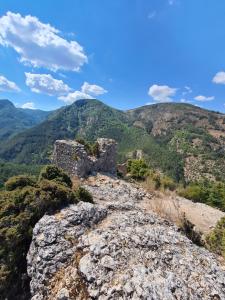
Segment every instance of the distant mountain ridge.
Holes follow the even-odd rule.
[[[2,99],[1,101],[0,99],[0,140],[4,140],[4,142],[18,133],[21,132],[38,124],[45,120],[51,112],[44,111],[40,110],[24,109],[15,107],[13,103],[10,101],[6,99]]]
[[[225,166],[225,115],[219,113],[208,111],[192,105],[175,103],[165,103],[146,106],[126,111],[121,111],[110,107],[95,99],[84,99],[75,102],[50,114],[46,120],[39,124],[12,137],[5,143],[0,145],[0,158],[5,160],[19,163],[36,164],[49,162],[53,145],[56,139],[74,139],[79,136],[91,141],[99,137],[114,138],[118,143],[119,161],[124,161],[128,153],[138,149],[143,150],[146,158],[152,166],[165,172],[177,180],[184,179],[190,181],[198,180],[204,177],[211,179],[225,180],[224,170]]]

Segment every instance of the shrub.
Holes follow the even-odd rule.
[[[141,180],[145,179],[149,172],[149,169],[147,164],[144,159],[129,159],[127,163],[127,170],[129,174],[130,174],[132,178]]]
[[[168,189],[171,191],[174,191],[176,188],[176,184],[173,180],[173,179],[167,176],[163,176],[161,179],[161,184],[165,190]]]
[[[185,188],[178,191],[178,194],[183,197],[194,201],[197,202],[201,202],[202,196],[202,192],[201,187],[197,184],[191,184]]]
[[[161,181],[160,174],[156,173],[154,173],[152,177],[153,183],[154,181],[155,189],[159,189],[161,185]]]
[[[99,146],[98,142],[92,143],[89,142],[84,140],[83,138],[80,138],[76,139],[77,142],[83,145],[84,145],[85,151],[86,151],[88,155],[92,155],[97,157],[97,159],[100,155]]]
[[[202,202],[214,207],[216,207],[224,211],[225,211],[225,183],[221,182],[211,182],[207,180],[199,182],[195,183],[192,183],[185,188],[178,191],[179,195],[188,199],[198,202]]]
[[[83,187],[79,187],[76,191],[75,194],[78,199],[82,201],[87,202],[93,203],[93,198],[91,194]]]
[[[209,249],[210,250],[218,254],[223,256],[225,259],[225,217],[223,217],[217,224],[215,228],[212,232],[207,235],[206,240],[207,245]]]
[[[77,138],[76,141],[77,142],[83,145],[87,144],[86,143],[86,141],[82,138]]]
[[[92,154],[98,158],[99,158],[100,154],[100,151],[98,142],[95,142],[92,147]]]
[[[72,190],[65,186],[56,182],[47,180],[42,180],[40,183],[40,191],[38,191],[39,204],[40,210],[47,212],[52,212],[62,207],[71,203],[77,203],[77,198],[75,194]]]
[[[53,165],[46,165],[41,171],[39,177],[39,181],[43,180],[41,179],[53,180],[61,184],[67,185],[66,186],[71,188],[72,186],[72,182],[69,176],[61,169]]]
[[[22,188],[26,186],[35,186],[36,182],[35,183],[35,178],[33,176],[19,175],[20,176],[15,176],[8,179],[5,184],[5,189],[8,191],[10,191],[14,190],[18,188]]]
[[[15,178],[9,180],[7,185],[8,189],[0,192],[0,295],[0,299],[30,299],[29,288],[29,280],[26,274],[26,255],[28,251],[32,237],[32,230],[38,220],[46,213],[51,213],[70,203],[77,203],[78,198],[84,201],[92,201],[92,196],[84,189],[80,187],[76,193],[70,187],[71,185],[67,175],[57,168],[53,166],[47,166],[41,172],[38,183],[36,183],[29,178],[25,180],[23,176],[18,176],[16,181]]]

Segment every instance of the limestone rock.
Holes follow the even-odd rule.
[[[133,299],[172,300],[178,299],[187,300],[196,300],[225,299],[225,273],[216,256],[205,249],[197,246],[180,233],[177,227],[152,212],[141,208],[139,204],[147,199],[151,200],[151,196],[138,187],[111,177],[102,176],[89,178],[85,186],[93,195],[96,204],[82,203],[65,208],[57,214],[50,216],[46,215],[35,225],[32,243],[27,257],[28,265],[28,273],[31,278],[31,284],[32,300],[53,299],[67,300],[80,299]]]

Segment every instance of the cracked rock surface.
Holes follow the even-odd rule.
[[[138,187],[113,178],[98,175],[89,179],[84,186],[92,193],[96,204],[82,203],[70,206],[51,216],[46,215],[36,224],[33,234],[33,238],[27,258],[28,264],[28,273],[31,278],[31,284],[32,300],[51,299],[63,300],[84,299],[138,299],[167,300],[178,299],[183,300],[196,299],[225,299],[225,272],[215,256],[205,249],[195,245],[178,231],[177,227],[150,211],[141,208],[140,203],[152,199],[150,195]]]

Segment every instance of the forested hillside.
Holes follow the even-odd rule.
[[[129,153],[138,149],[142,149],[146,159],[152,167],[160,170],[171,176],[177,181],[183,180],[190,181],[200,180],[202,178],[207,178],[211,180],[224,180],[225,154],[225,115],[218,113],[212,112],[187,104],[166,103],[147,106],[124,112],[110,107],[97,100],[80,100],[70,105],[62,108],[50,115],[47,120],[32,128],[16,135],[0,146],[0,156],[3,160],[21,164],[44,164],[50,161],[53,145],[56,139],[73,139],[81,137],[91,142],[99,137],[106,137],[115,139],[118,143],[118,162],[125,161]]]

